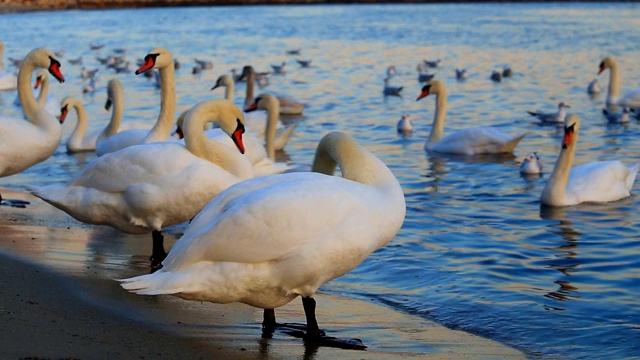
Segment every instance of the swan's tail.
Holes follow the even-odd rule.
[[[282,130],[277,134],[275,139],[274,142],[274,149],[277,150],[283,150],[287,143],[288,143],[289,139],[297,127],[300,121],[296,121],[296,122],[288,126]]]
[[[514,150],[522,139],[528,134],[526,133],[523,134],[503,144],[503,152],[508,153],[513,152]]]
[[[628,189],[632,188],[639,170],[640,170],[640,162],[629,166],[630,174],[627,178],[626,185]]]
[[[126,279],[116,279],[124,289],[142,295],[164,295],[171,294],[188,293],[197,291],[200,287],[195,285],[195,281],[187,279],[190,272],[165,272],[161,269],[153,273],[134,277]]]

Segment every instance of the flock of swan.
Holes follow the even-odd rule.
[[[38,102],[30,88],[32,75],[38,68],[49,73],[60,82],[65,82],[56,54],[42,47],[32,50],[22,62],[15,82],[25,119],[0,117],[0,177],[16,174],[49,158],[62,141],[61,125],[70,110],[77,111],[78,124],[66,143],[68,152],[93,151],[98,155],[65,185],[28,186],[29,192],[86,224],[107,225],[130,234],[152,234],[153,248],[151,258],[153,273],[119,280],[123,288],[142,295],[172,294],[185,299],[223,303],[240,302],[264,309],[263,328],[267,332],[286,325],[277,323],[274,309],[301,296],[307,320],[305,338],[332,346],[364,348],[359,340],[328,338],[316,323],[314,294],[321,285],[348,272],[394,238],[405,220],[406,206],[403,191],[396,177],[380,159],[343,132],[328,133],[319,141],[311,171],[295,171],[275,159],[275,151],[284,147],[296,125],[285,127],[277,121],[281,113],[301,113],[305,106],[290,98],[264,94],[254,97],[255,72],[249,65],[240,76],[247,79],[247,96],[243,110],[233,104],[234,80],[230,75],[221,75],[213,88],[225,87],[225,99],[201,101],[176,119],[174,60],[169,50],[157,47],[148,52],[136,74],[158,70],[161,95],[160,113],[153,127],[123,120],[124,88],[116,78],[108,81],[106,108],[112,108],[112,119],[104,129],[87,134],[87,115],[80,101],[67,96],[60,104],[59,119]],[[560,103],[556,114],[531,113],[542,121],[563,123],[564,133],[561,152],[539,200],[545,206],[567,206],[585,202],[609,202],[629,197],[640,163],[628,166],[619,161],[593,162],[572,167],[581,124],[577,114],[566,115],[567,104]],[[425,145],[425,151],[469,156],[513,152],[527,133],[511,136],[490,127],[474,127],[446,134],[447,91],[443,82],[432,80],[423,85],[417,101],[433,95],[435,106],[433,123]],[[608,104],[640,109],[640,90],[618,98],[618,71],[613,58],[605,58],[599,70],[611,69]],[[168,226],[189,222],[184,234],[167,254],[164,248],[162,230]],[[524,173],[540,173],[543,167],[536,153],[527,156],[520,169]],[[397,129],[411,132],[410,115],[404,114]],[[176,140],[171,136],[176,125],[184,139]],[[339,165],[343,177],[332,176]]]

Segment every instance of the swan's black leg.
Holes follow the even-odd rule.
[[[167,255],[164,249],[164,238],[160,231],[153,231],[152,234],[153,243],[152,254],[150,258],[151,262],[151,266],[154,271],[162,267],[161,262],[165,259]]]
[[[263,331],[272,332],[274,331],[278,324],[277,325],[274,309],[264,309],[263,321],[262,326]]]
[[[334,337],[326,336],[325,332],[319,328],[315,314],[316,302],[312,297],[302,297],[303,305],[307,322],[307,330],[304,336],[304,341],[321,346],[325,346],[336,347],[346,349],[363,350],[367,348],[360,339],[339,339]]]

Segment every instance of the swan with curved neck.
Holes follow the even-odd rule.
[[[290,96],[279,95],[277,96],[280,106],[279,115],[301,115],[305,109],[305,105],[296,100]],[[241,75],[241,79],[246,79],[246,90],[244,107],[247,107],[253,103],[254,95],[254,89],[256,78],[255,71],[252,66],[248,65],[243,67],[243,70]]]
[[[284,149],[295,129],[297,128],[298,122],[292,124],[277,132],[277,128],[280,111],[280,104],[278,99],[276,96],[269,94],[261,94],[256,98],[252,104],[245,108],[245,112],[251,112],[257,110],[265,110],[267,113],[267,118],[265,132],[265,142],[269,159],[275,161],[275,151]]]
[[[438,81],[431,81],[423,87],[420,95],[418,96],[417,101],[431,94],[436,94],[436,102],[434,118],[431,130],[429,137],[425,143],[425,149],[429,151],[466,155],[486,154],[511,153],[519,143],[526,135],[527,133],[514,137],[504,134],[496,129],[491,127],[477,127],[460,130],[444,137],[444,126],[447,107],[447,93],[444,84]]]
[[[213,100],[200,103],[190,110],[185,121],[185,145],[177,142],[159,142],[133,146],[99,157],[92,161],[65,186],[55,185],[29,188],[32,193],[82,222],[108,225],[125,232],[135,234],[152,232],[154,240],[153,263],[163,260],[164,254],[160,232],[164,227],[187,221],[197,214],[209,200],[228,187],[235,183],[253,176],[251,165],[241,153],[244,149],[242,139],[243,132],[242,113],[237,107],[225,100]],[[203,129],[205,122],[215,121],[224,132],[234,140],[234,148],[212,141],[205,136]]]
[[[543,205],[556,206],[568,206],[586,202],[606,202],[615,201],[629,196],[639,168],[640,162],[628,167],[618,161],[600,161],[583,164],[572,168],[581,122],[577,114],[571,114],[565,121],[562,147],[558,159],[545,187],[542,192],[540,200]]]
[[[119,150],[123,148],[137,144],[144,144],[167,140],[170,136],[174,121],[176,111],[175,78],[174,61],[170,52],[163,48],[154,48],[145,56],[143,65],[136,71],[136,75],[143,73],[152,69],[159,69],[161,88],[161,97],[160,112],[157,120],[151,131],[146,131],[142,129],[137,129],[121,131],[106,138],[104,142],[100,142],[96,148],[96,152],[98,156]]]
[[[31,90],[31,82],[32,74],[35,68],[46,68],[59,82],[64,82],[64,77],[60,70],[60,64],[51,51],[43,48],[38,48],[31,51],[23,61],[18,74],[18,95],[25,115],[29,121],[20,118],[0,117],[0,178],[18,173],[49,158],[56,150],[61,141],[62,135],[62,130],[58,120],[52,115],[39,106]]]
[[[406,207],[403,191],[397,179],[383,162],[349,136],[341,133],[331,133],[321,138],[313,164],[313,171],[282,174],[251,179],[232,186],[210,202],[194,219],[164,261],[162,269],[152,274],[121,280],[123,288],[142,295],[172,294],[186,299],[219,303],[240,302],[264,309],[263,329],[273,331],[277,326],[274,309],[301,295],[307,320],[307,337],[319,341],[325,340],[316,320],[314,294],[321,285],[352,270],[371,254],[394,238],[404,222]],[[338,164],[344,177],[332,176]]]
[[[259,137],[264,137],[267,120],[266,112],[262,111],[257,112],[245,113],[245,125],[248,132],[254,133]],[[235,83],[229,74],[221,74],[211,90],[214,90],[221,87],[225,89],[225,99],[234,102]],[[279,122],[277,126],[281,127],[282,126]]]
[[[36,76],[36,84],[35,82],[34,90],[40,89],[40,91],[37,98],[38,104],[50,113],[55,116],[59,116],[61,107],[61,103],[54,96],[49,94],[49,73],[44,69],[38,69]]]
[[[87,135],[88,120],[86,111],[83,105],[78,99],[68,96],[63,99],[61,103],[61,113],[59,118],[60,124],[64,123],[68,114],[71,109],[75,110],[77,114],[77,123],[68,139],[66,143],[67,152],[70,153],[82,152],[95,150],[97,138],[99,133],[95,132]]]
[[[609,69],[609,77],[608,92],[606,100],[606,105],[615,105],[632,108],[640,108],[640,87],[628,93],[621,98],[619,96],[620,88],[619,72],[618,65],[615,59],[611,57],[606,57],[600,62],[598,75],[600,75],[604,70]]]

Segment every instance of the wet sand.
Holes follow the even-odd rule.
[[[343,350],[306,344],[300,339],[278,332],[271,338],[262,338],[260,327],[262,311],[242,304],[216,304],[186,301],[172,296],[146,297],[127,293],[112,279],[144,273],[150,250],[150,239],[118,233],[113,229],[79,223],[61,211],[27,194],[0,188],[3,197],[33,201],[25,209],[0,205],[0,286],[0,358],[72,358],[77,359],[160,358],[281,359],[285,358],[322,359],[384,359],[429,357],[435,359],[525,359],[525,355],[516,350],[474,335],[445,328],[436,323],[367,302],[321,293],[316,296],[319,325],[330,335],[345,338],[361,338],[368,347],[366,351]],[[303,322],[304,316],[300,300],[296,299],[289,304],[276,310],[278,320],[284,322]],[[181,228],[169,231],[167,248],[180,236]]]

